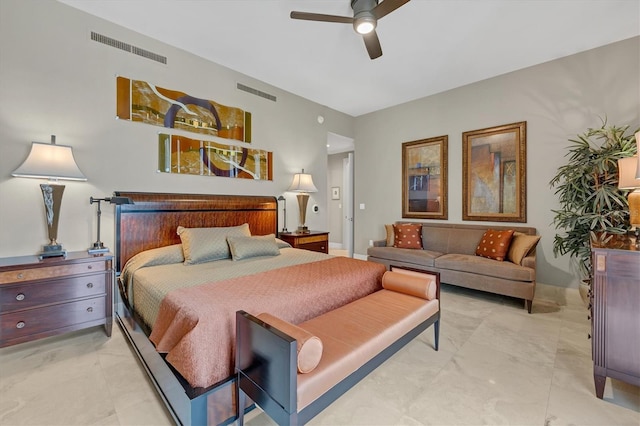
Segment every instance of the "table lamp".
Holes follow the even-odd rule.
[[[48,179],[49,183],[40,185],[43,196],[45,208],[45,218],[48,231],[49,244],[43,246],[43,250],[39,255],[40,259],[52,257],[66,256],[66,251],[57,240],[57,236],[60,208],[65,185],[52,183],[61,180],[87,181],[87,180],[76,164],[71,146],[57,145],[55,139],[55,135],[51,135],[51,144],[36,142],[32,142],[31,150],[26,160],[11,175],[17,177]]]
[[[640,237],[640,165],[640,149],[635,156],[624,158],[618,160],[618,169],[619,173],[618,188],[623,189],[630,190],[628,197],[628,201],[630,217],[631,230],[635,231],[636,237]],[[640,131],[635,134],[637,146],[640,148]]]
[[[313,183],[312,176],[309,174],[304,173],[304,169],[302,169],[302,173],[295,174],[291,185],[287,191],[298,192],[297,196],[299,208],[299,225],[297,229],[297,233],[310,233],[309,228],[305,226],[307,205],[309,197],[309,193],[318,191]]]
[[[130,198],[126,197],[121,197],[113,196],[115,197],[98,198],[90,197],[90,204],[97,203],[97,238],[92,247],[88,248],[88,253],[91,254],[104,253],[109,251],[109,248],[105,246],[101,240],[100,234],[101,226],[101,203],[102,201],[117,205],[128,204],[134,204]]]

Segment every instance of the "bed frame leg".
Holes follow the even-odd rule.
[[[239,386],[236,385],[236,405],[238,417],[237,420],[237,426],[243,426],[244,422],[244,408],[246,404],[246,394],[241,390]],[[236,383],[239,383],[240,379],[238,374]]]

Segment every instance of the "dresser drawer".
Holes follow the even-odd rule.
[[[325,253],[328,253],[328,244],[326,240],[318,242],[312,242],[301,244],[297,248],[313,251]]]
[[[49,304],[64,302],[73,299],[102,295],[106,292],[106,286],[107,278],[105,273],[87,275],[72,277],[64,279],[58,279],[40,282],[0,286],[0,313],[4,313]]]
[[[93,321],[98,321],[105,318],[106,301],[104,296],[56,305],[10,313],[0,315],[0,333],[3,342],[27,336],[35,335],[75,325]]]
[[[313,243],[326,242],[327,240],[327,236],[325,235],[312,235],[314,236],[302,237],[298,237],[297,240],[297,244],[300,246],[309,244]]]
[[[11,271],[0,272],[0,284],[10,284],[36,280],[45,279],[53,277],[60,277],[95,272],[105,271],[107,268],[106,262],[103,260],[93,262],[89,262],[32,268],[18,269]]]

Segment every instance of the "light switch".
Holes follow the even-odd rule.
[[[361,211],[362,210],[365,210],[365,205],[364,203],[360,203],[359,207]]]

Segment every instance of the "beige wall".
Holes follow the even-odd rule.
[[[64,195],[59,228],[59,240],[67,250],[85,250],[95,239],[95,206],[89,206],[89,196],[107,197],[115,190],[166,192],[279,195],[290,185],[293,174],[303,168],[312,175],[319,192],[311,195],[310,205],[319,204],[319,214],[307,214],[307,224],[314,229],[326,229],[327,223],[326,132],[353,136],[353,118],[159,42],[54,1],[2,0],[0,4],[0,198],[0,257],[37,253],[46,239],[43,203],[37,180],[13,178],[9,175],[26,158],[32,141],[48,142],[51,134],[57,135],[57,143],[73,146],[77,163],[88,178],[88,182],[67,182]],[[274,152],[274,182],[211,177],[169,175],[157,173],[157,134],[163,128],[115,119],[115,75],[143,80],[249,111],[253,118],[253,143],[249,146]],[[90,40],[91,30],[166,56],[169,64],[161,64]],[[102,239],[108,247],[113,247],[113,207],[104,206]],[[237,81],[278,97],[275,103],[235,89]],[[295,194],[285,192],[288,202],[288,226],[293,229],[298,224]],[[316,119],[320,113],[326,118],[321,126]]]
[[[311,194],[310,205],[319,204],[319,214],[307,213],[307,224],[314,229],[328,229],[329,195],[326,153],[327,131],[355,138],[355,253],[364,255],[369,240],[384,237],[383,225],[401,218],[401,142],[449,134],[449,221],[461,223],[461,132],[524,120],[528,122],[528,224],[539,229],[542,239],[539,250],[539,281],[562,286],[577,285],[567,258],[555,259],[552,252],[553,229],[551,210],[558,205],[548,182],[564,160],[568,139],[600,123],[599,117],[607,116],[610,123],[640,125],[640,38],[635,38],[504,75],[356,118],[349,117],[188,53],[84,13],[54,1],[1,0],[0,13],[0,257],[36,253],[46,241],[43,201],[36,180],[11,178],[10,174],[27,156],[31,141],[47,142],[51,134],[57,134],[59,144],[73,145],[77,162],[89,179],[88,183],[67,182],[60,221],[59,239],[68,250],[84,250],[95,240],[95,206],[89,206],[89,196],[109,196],[114,190],[273,195],[286,194],[289,206],[287,224],[291,230],[297,225],[296,196],[285,193],[293,174],[303,168],[313,174],[318,193]],[[274,151],[274,182],[160,174],[156,170],[158,127],[115,120],[115,75],[143,80],[248,110],[253,113],[253,143],[249,146]],[[89,40],[91,30],[169,57],[167,66]],[[113,210],[107,206],[103,213],[103,241],[113,248]],[[279,97],[276,103],[236,90],[237,81]],[[320,113],[326,118],[322,126],[315,119]],[[357,208],[363,202],[367,210]]]
[[[355,157],[355,205],[365,204],[366,210],[355,209],[355,253],[365,253],[368,240],[384,238],[383,224],[401,219],[401,142],[449,134],[449,222],[462,223],[462,132],[527,120],[527,225],[537,227],[542,237],[538,250],[538,281],[561,286],[577,286],[577,279],[567,258],[554,258],[552,244],[556,231],[552,224],[553,216],[552,209],[558,208],[557,200],[548,183],[563,163],[569,139],[591,127],[598,127],[605,116],[610,124],[640,126],[640,37],[631,39],[493,78],[356,118]]]

